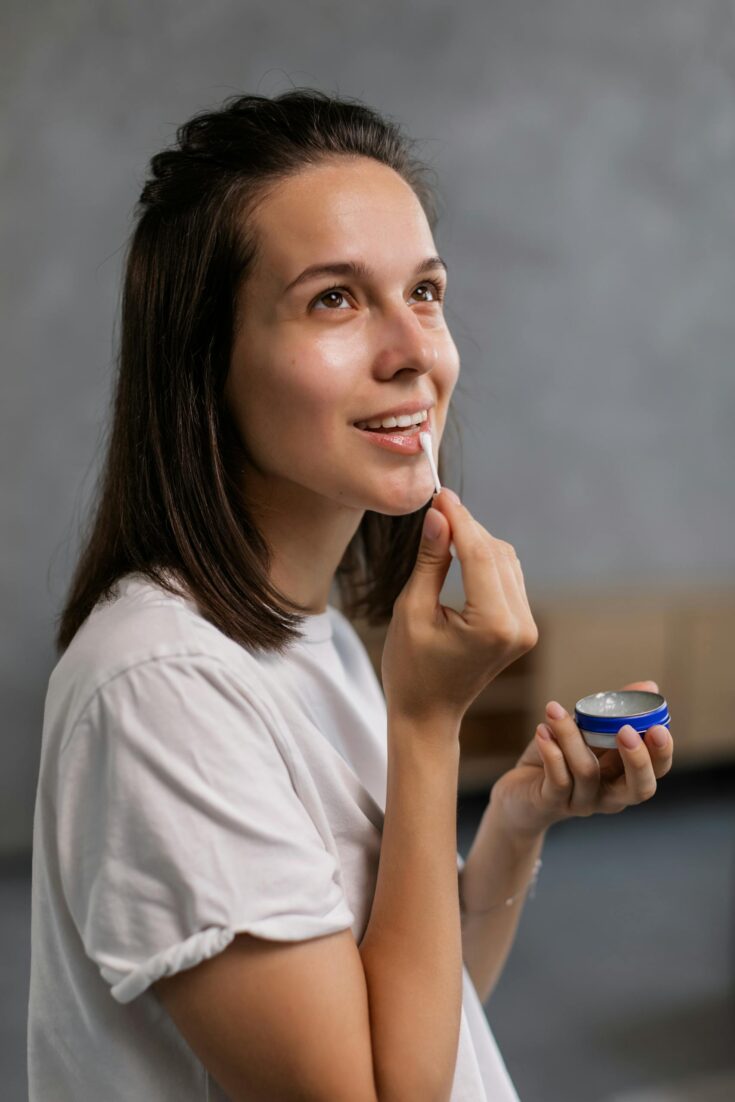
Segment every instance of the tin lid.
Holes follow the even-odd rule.
[[[667,702],[661,694],[639,690],[612,690],[589,695],[579,700],[575,706],[575,723],[588,731],[598,733],[616,733],[624,724],[630,724],[639,731],[644,731],[653,726],[663,724],[668,725],[670,719]]]

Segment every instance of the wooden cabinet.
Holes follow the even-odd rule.
[[[569,709],[585,694],[620,687],[633,680],[655,679],[668,702],[672,719],[671,728],[675,743],[675,769],[734,759],[733,717],[735,685],[731,664],[735,655],[735,590],[663,590],[655,593],[626,590],[614,593],[556,594],[533,605],[540,631],[537,676],[534,682],[534,708],[541,713],[547,700],[556,697]]]
[[[488,791],[495,779],[512,766],[532,738],[537,724],[543,720],[546,701],[556,698],[571,712],[577,700],[590,693],[623,687],[628,681],[655,679],[671,707],[676,769],[735,759],[735,589],[637,591],[629,587],[618,591],[560,591],[528,595],[539,630],[538,646],[507,669],[476,698],[463,719],[461,730],[460,791]],[[367,629],[355,623],[379,677],[385,629]],[[460,609],[462,602],[442,595],[443,603]]]
[[[682,610],[676,626],[681,638],[682,659],[678,673],[682,680],[682,732],[684,748],[693,761],[714,762],[735,757],[735,602],[735,592],[706,595],[697,601],[690,601]]]

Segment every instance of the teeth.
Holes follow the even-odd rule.
[[[373,429],[382,428],[404,428],[414,424],[420,424],[428,419],[428,410],[423,410],[411,415],[404,415],[397,417],[391,417],[381,420],[376,420],[356,422],[356,427],[363,429],[368,428]]]

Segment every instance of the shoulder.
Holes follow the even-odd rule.
[[[62,716],[67,730],[73,727],[90,702],[104,690],[113,688],[117,694],[134,691],[136,677],[143,672],[170,691],[197,689],[217,676],[222,685],[230,683],[258,688],[257,661],[253,655],[227,636],[201,614],[193,599],[172,594],[139,575],[129,574],[116,584],[109,599],[97,604],[53,669],[49,679],[44,724]]]

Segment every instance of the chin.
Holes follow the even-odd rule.
[[[430,479],[425,490],[417,486],[409,489],[401,488],[392,493],[389,488],[385,488],[379,495],[380,504],[372,507],[372,511],[378,512],[384,515],[393,516],[402,516],[412,514],[424,507],[436,491]]]

